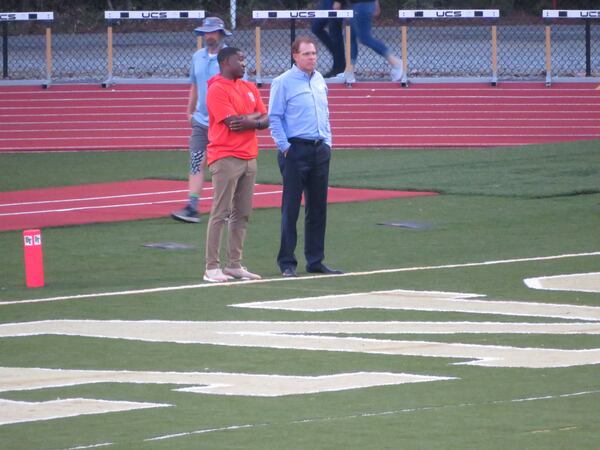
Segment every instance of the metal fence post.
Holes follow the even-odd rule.
[[[8,25],[6,22],[2,22],[2,42],[3,40],[2,49],[3,71],[3,77],[4,79],[8,78]]]
[[[50,86],[51,82],[52,68],[52,39],[51,28],[47,26],[46,31],[46,74],[47,78],[46,83],[42,84],[42,88],[46,89]]]
[[[401,81],[401,85],[404,87],[408,87],[408,47],[407,38],[408,28],[406,24],[403,24],[401,28],[402,37],[402,41],[401,45],[402,49],[402,57],[403,73]]]
[[[585,43],[586,51],[585,49],[586,55],[586,77],[591,77],[591,22],[588,18],[585,21]]]
[[[262,87],[262,74],[261,51],[261,29],[258,25],[255,28],[255,57],[256,61],[255,63],[256,79],[256,83],[258,87]]]
[[[546,58],[546,85],[548,88],[551,84],[551,64],[552,66],[551,59],[551,29],[550,25],[546,25],[545,30],[545,36]]]
[[[113,72],[113,28],[110,21],[107,30],[107,79],[100,85],[104,88],[108,87],[112,84]]]
[[[492,78],[491,85],[496,87],[497,83],[497,27],[494,23],[491,28],[491,34],[492,44],[491,53],[492,59],[491,63],[492,67]]]

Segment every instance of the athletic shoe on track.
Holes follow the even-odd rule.
[[[261,276],[248,271],[244,266],[240,268],[227,268],[223,269],[223,273],[227,276],[230,276],[236,279],[245,280],[256,280],[261,279]]]
[[[212,269],[206,270],[203,277],[204,281],[213,283],[217,283],[226,282],[234,279],[234,277],[224,274],[220,268]]]
[[[197,223],[200,221],[200,217],[197,211],[191,209],[189,205],[181,210],[172,213],[171,216],[176,220],[189,223]]]
[[[348,84],[351,84],[356,82],[356,78],[355,77],[354,72],[350,71],[348,72],[344,72],[340,74],[337,75],[338,78],[343,78],[344,82]]]
[[[402,66],[398,65],[400,66],[396,66],[391,69],[390,74],[391,80],[396,82],[401,80],[403,75],[403,71]]]

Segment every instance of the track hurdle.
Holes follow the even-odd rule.
[[[584,20],[585,24],[585,53],[586,77],[591,77],[591,21],[600,19],[600,10],[543,10],[542,16],[547,23],[545,27],[546,65],[546,86],[550,88],[552,80],[552,59],[551,26],[549,22],[554,19],[575,19]]]
[[[254,10],[251,17],[256,20],[261,19],[265,20],[278,19],[286,19],[290,21],[290,42],[294,41],[296,37],[296,20],[301,19],[306,19],[311,20],[319,18],[337,19],[342,20],[346,18],[353,18],[353,10]],[[345,30],[345,38],[346,44],[345,49],[346,67],[344,73],[344,81],[347,86],[351,86],[354,81],[353,68],[350,59],[350,26],[346,25]],[[255,31],[256,63],[256,82],[258,86],[262,86],[261,39],[261,30],[260,26],[256,26]],[[293,64],[293,57],[290,62]]]
[[[407,39],[408,33],[407,24],[408,20],[415,19],[439,19],[446,20],[469,19],[489,19],[493,20],[491,27],[491,86],[497,86],[497,27],[495,22],[500,16],[499,10],[493,9],[485,9],[483,10],[398,10],[399,18],[403,21],[402,30],[402,57],[404,72],[401,82],[404,87],[408,86],[408,70]]]
[[[2,25],[2,43],[3,79],[7,79],[9,75],[8,70],[9,63],[8,50],[8,24],[12,22],[35,21],[46,21],[50,22],[54,20],[54,12],[0,12],[0,22]],[[48,88],[51,82],[52,66],[52,36],[50,26],[47,26],[45,32],[45,49],[46,71],[46,80],[42,85],[43,88]]]
[[[104,18],[108,21],[107,32],[107,79],[100,85],[105,88],[115,83],[115,78],[113,73],[114,69],[114,45],[113,26],[117,21],[128,20],[144,20],[148,21],[155,20],[176,20],[203,19],[205,16],[205,10],[175,11],[171,10],[165,11],[159,11],[149,10],[147,11],[104,11]],[[198,37],[196,43],[196,47],[199,48],[203,45],[200,37]]]

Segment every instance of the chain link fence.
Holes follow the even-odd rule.
[[[373,22],[373,35],[386,43],[393,53],[400,56],[402,47],[401,26],[407,24],[407,58],[409,78],[430,77],[488,77],[491,73],[491,23],[449,19],[401,22],[392,18],[397,16],[397,10]],[[199,24],[199,20],[172,20],[117,21],[113,23],[113,74],[116,78],[185,80],[188,76],[191,57],[196,48],[196,38],[191,30]],[[52,80],[56,82],[102,82],[108,76],[107,57],[107,28],[110,22],[100,19],[94,32],[76,32],[52,31]],[[543,79],[546,70],[545,23],[538,18],[531,17],[531,23],[514,23],[501,19],[494,22],[497,27],[498,80]],[[276,76],[290,67],[290,20],[251,20],[251,11],[237,10],[237,28],[227,45],[239,47],[246,53],[251,80],[257,61],[256,27],[260,27],[261,73],[264,81]],[[42,80],[46,78],[45,27],[60,30],[68,29],[62,21],[69,20],[56,15],[53,22],[1,23],[8,31],[2,38],[8,53],[2,60],[2,80]],[[563,21],[551,22],[552,44],[552,75],[563,77],[600,76],[600,20],[591,20],[589,25],[590,45],[586,50],[586,24],[582,21]],[[360,46],[355,72],[357,80],[380,80],[388,78],[389,67],[386,61],[367,47]],[[322,72],[328,71],[332,64],[331,54],[322,46],[318,64]],[[295,20],[295,35],[311,34],[309,20]]]

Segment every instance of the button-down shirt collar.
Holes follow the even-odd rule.
[[[285,151],[290,146],[288,139],[294,137],[309,139],[321,139],[331,146],[332,137],[329,119],[328,101],[327,97],[328,91],[327,86],[321,74],[316,70],[310,75],[301,70],[294,64],[290,69],[280,76],[274,79],[271,88],[269,104],[269,116],[271,124],[271,134],[276,144],[281,151]]]

